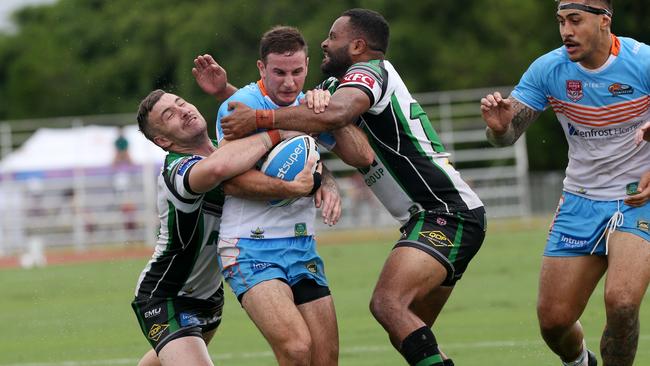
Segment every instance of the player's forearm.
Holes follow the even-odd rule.
[[[221,91],[220,92],[213,95],[216,99],[218,103],[222,103],[224,101],[234,94],[238,89],[238,88],[234,86],[229,83],[227,83],[225,88]]]
[[[541,113],[530,108],[511,96],[509,99],[511,101],[514,114],[505,131],[495,131],[488,127],[486,130],[486,136],[488,140],[492,145],[501,147],[511,145],[515,143],[532,123],[538,118]]]
[[[509,124],[505,132],[497,133],[489,127],[486,127],[486,135],[487,139],[493,146],[500,147],[509,146],[515,143],[518,137],[515,134],[511,124]]]
[[[370,166],[374,160],[375,155],[364,132],[359,128],[351,124],[333,131],[332,133],[336,141],[336,144],[332,151],[343,161],[347,164],[357,168],[364,168]]]
[[[268,176],[257,170],[250,170],[223,183],[224,192],[228,195],[251,200],[262,201],[291,198],[301,196],[292,190],[292,186],[287,182],[280,179]]]
[[[350,115],[346,110],[344,105],[331,101],[327,108],[324,112],[316,114],[305,105],[294,107],[275,110],[274,123],[274,128],[289,130],[302,131],[308,133],[321,132],[334,130],[343,127],[351,122],[355,117]]]
[[[279,142],[280,136],[278,131],[270,131],[253,135],[243,139],[234,141],[224,145],[218,149],[205,159],[198,163],[196,167],[192,169],[189,179],[190,186],[194,192],[200,193],[209,191],[220,183],[232,177],[240,174],[252,168],[260,158],[270,150],[273,146]]]

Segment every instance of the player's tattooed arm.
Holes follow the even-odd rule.
[[[494,130],[489,127],[487,128],[486,133],[487,138],[490,143],[495,146],[508,146],[515,143],[532,123],[538,118],[541,113],[530,108],[513,97],[510,97],[505,100],[510,103],[511,112],[513,116],[504,133],[495,133]]]

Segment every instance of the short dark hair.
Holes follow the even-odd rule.
[[[385,54],[387,51],[389,40],[389,27],[388,23],[382,15],[372,10],[359,8],[344,11],[341,16],[349,17],[349,22],[356,36],[364,38],[369,48],[376,51],[380,51]]]
[[[160,89],[156,89],[148,94],[140,103],[138,109],[137,116],[137,120],[139,129],[145,137],[153,142],[154,134],[153,128],[149,124],[149,114],[155,105],[166,92]]]
[[[603,5],[612,13],[613,13],[613,0],[596,0],[594,1]],[[594,0],[590,0],[590,2],[592,1]]]
[[[303,50],[307,56],[308,48],[307,43],[297,28],[288,26],[275,26],[263,35],[260,41],[260,46],[259,50],[260,54],[260,58],[265,64],[267,60],[267,56],[271,53],[285,54],[287,53],[291,54]]]

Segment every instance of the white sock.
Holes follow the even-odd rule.
[[[582,351],[580,355],[576,360],[569,362],[563,362],[561,363],[565,366],[588,366],[588,357],[586,345],[583,344]]]

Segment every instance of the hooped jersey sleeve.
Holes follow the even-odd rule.
[[[352,87],[357,88],[362,91],[368,96],[371,106],[369,112],[373,114],[378,114],[384,109],[389,101],[385,98],[387,86],[387,73],[380,65],[380,61],[374,61],[367,62],[363,62],[352,65],[341,80],[337,88]]]
[[[193,155],[195,156],[185,156],[177,159],[168,164],[168,165],[162,173],[166,189],[169,193],[168,198],[177,208],[183,212],[192,212],[199,208],[203,194],[192,191],[189,184],[189,178],[190,172],[197,162],[201,161],[204,157]]]

